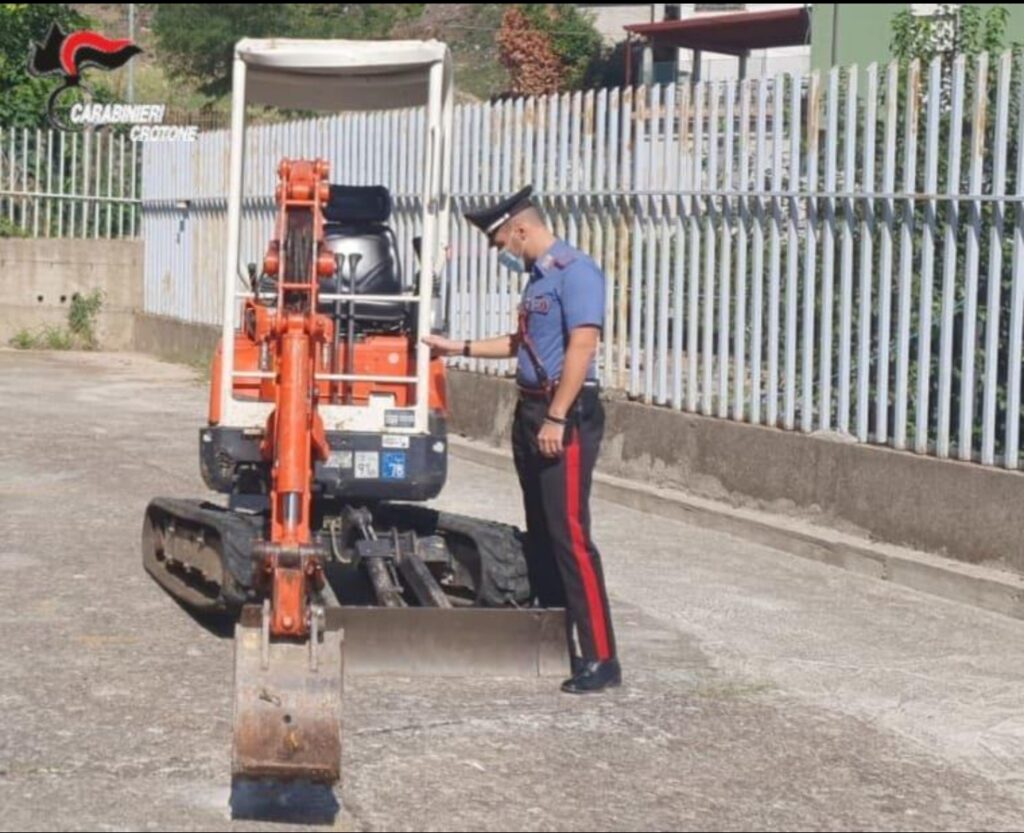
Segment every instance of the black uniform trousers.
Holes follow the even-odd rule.
[[[544,607],[566,607],[569,647],[573,653],[572,634],[574,625],[584,661],[601,661],[616,657],[615,641],[599,552],[591,539],[589,501],[593,471],[604,429],[604,411],[596,388],[584,387],[567,417],[563,453],[557,458],[543,457],[539,451],[537,436],[550,404],[545,397],[521,396],[517,406],[513,428],[513,452],[524,500],[527,527],[526,546],[532,595]]]

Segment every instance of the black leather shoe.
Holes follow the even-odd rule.
[[[619,663],[615,658],[602,662],[587,662],[583,663],[582,669],[571,678],[562,684],[561,690],[566,693],[577,694],[596,693],[608,688],[621,686],[621,669]]]

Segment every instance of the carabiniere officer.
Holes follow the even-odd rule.
[[[591,538],[589,502],[593,470],[603,434],[604,412],[599,396],[595,357],[604,321],[605,277],[593,260],[554,235],[531,200],[532,186],[528,187],[492,206],[463,214],[486,235],[491,246],[500,248],[499,262],[514,272],[530,272],[522,297],[517,332],[488,339],[458,342],[434,335],[424,338],[436,354],[495,359],[517,356],[518,400],[513,428],[513,453],[524,500],[527,529],[527,557],[534,602],[546,607],[567,608],[567,637],[573,673],[561,690],[575,694],[597,692],[622,684],[600,555]]]

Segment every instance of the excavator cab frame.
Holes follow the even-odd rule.
[[[419,244],[420,278],[414,292],[401,297],[414,306],[418,333],[426,333],[440,322],[440,311],[433,308],[433,285],[445,266],[450,206],[449,191],[454,109],[453,70],[448,45],[435,41],[375,41],[244,39],[236,45],[233,68],[228,201],[224,275],[222,351],[219,372],[219,425],[256,429],[264,426],[270,406],[232,395],[239,372],[234,363],[234,332],[239,326],[240,302],[250,295],[241,252],[247,118],[247,107],[255,105],[330,113],[424,107],[423,160],[410,160],[411,164],[423,166]],[[414,378],[408,379],[415,391],[411,408],[388,408],[386,401],[376,399],[368,405],[321,404],[319,411],[328,431],[335,427],[356,431],[421,435],[429,432],[430,351],[417,343]],[[339,177],[352,178],[355,172],[335,171]]]

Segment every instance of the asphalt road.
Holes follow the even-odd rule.
[[[252,794],[230,787],[231,643],[201,627],[148,579],[140,564],[139,534],[143,509],[150,497],[204,495],[197,468],[196,430],[205,414],[206,390],[190,370],[137,355],[26,353],[0,350],[0,828],[6,830],[285,829],[313,824],[346,830],[523,829],[884,829],[897,830],[1018,829],[1024,814],[1024,623],[805,561],[737,538],[595,501],[595,537],[604,555],[626,677],[624,689],[606,696],[579,699],[561,695],[552,681],[352,679],[346,687],[343,784],[333,793]],[[441,507],[521,523],[517,485],[507,474],[455,459]]]

